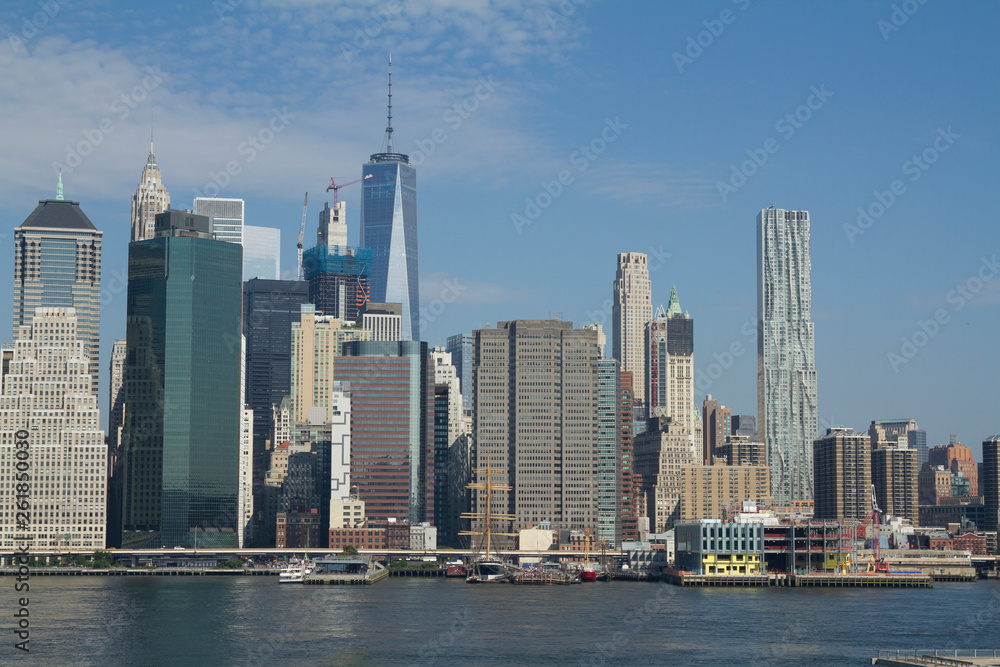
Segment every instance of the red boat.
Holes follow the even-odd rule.
[[[467,575],[467,570],[463,562],[450,562],[446,564],[446,572],[445,574],[446,578],[465,578]]]
[[[580,572],[580,578],[581,582],[590,582],[597,581],[597,572],[591,569],[585,569]]]

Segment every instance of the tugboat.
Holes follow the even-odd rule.
[[[468,489],[485,491],[484,510],[476,513],[463,513],[462,518],[477,521],[483,526],[482,532],[474,531],[464,531],[458,534],[471,536],[482,535],[484,548],[481,554],[474,558],[467,569],[466,582],[473,583],[507,582],[517,569],[503,560],[492,549],[492,535],[516,536],[516,533],[495,533],[492,529],[493,520],[509,522],[516,518],[509,514],[492,513],[491,497],[492,491],[511,491],[511,486],[504,484],[492,484],[492,476],[504,471],[491,469],[488,455],[486,468],[477,468],[473,470],[479,478],[485,476],[485,481],[467,484]]]

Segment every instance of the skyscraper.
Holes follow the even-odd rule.
[[[124,412],[123,396],[121,392],[124,376],[124,369],[126,354],[126,339],[118,339],[113,343],[109,371],[110,388],[109,395],[109,409],[108,441],[112,452],[116,451],[120,443]]]
[[[364,501],[368,516],[377,519],[408,519],[412,523],[434,520],[434,506],[434,369],[426,343],[414,341],[389,342],[379,341],[351,341],[342,344],[343,356],[336,357],[333,376],[337,382],[350,382],[352,399],[351,434],[351,484],[357,487],[359,498]]]
[[[292,422],[303,422],[307,420],[310,408],[317,407],[328,408],[334,384],[335,360],[342,352],[342,344],[349,341],[372,341],[372,332],[334,317],[316,314],[314,305],[305,303],[300,306],[299,318],[291,324],[291,380]]]
[[[712,466],[712,458],[717,455],[717,450],[726,444],[732,434],[731,427],[731,410],[721,405],[709,393],[703,403],[702,410],[703,438],[703,464]]]
[[[446,343],[446,351],[451,354],[453,364],[460,381],[460,390],[462,395],[464,411],[472,411],[472,367],[473,337],[465,334],[457,334],[448,337]]]
[[[919,482],[916,450],[903,447],[873,448],[871,455],[871,477],[881,512],[885,515],[898,517],[908,520],[914,526],[919,525]]]
[[[265,474],[269,467],[267,444],[270,438],[272,409],[291,393],[292,324],[301,318],[301,305],[308,302],[307,284],[300,281],[251,279],[243,283],[243,333],[246,338],[245,387],[246,404],[253,410],[253,436],[252,471],[255,521],[263,521]],[[255,525],[253,535],[267,535],[262,525]],[[271,449],[280,443],[271,441]]]
[[[211,230],[217,240],[243,245],[244,236],[244,200],[235,198],[201,197],[195,197],[193,212],[198,215],[208,216],[211,220]]]
[[[758,340],[758,437],[767,445],[774,503],[785,507],[793,500],[808,501],[813,499],[813,440],[817,437],[818,423],[817,392],[814,345],[814,325],[811,319],[811,298],[810,225],[808,212],[770,208],[760,211],[757,218]]]
[[[261,278],[271,280],[280,280],[280,230],[275,228],[244,225],[243,230],[243,279]]]
[[[620,377],[617,360],[600,358],[597,363],[597,428],[598,432],[597,471],[597,539],[608,544],[620,545],[622,535],[620,492],[621,462]]]
[[[514,531],[546,521],[555,529],[577,529],[597,527],[598,414],[598,333],[593,330],[573,329],[572,323],[555,320],[520,320],[497,323],[496,328],[474,330],[473,394],[474,398],[475,468],[487,467],[505,471],[494,478],[495,483],[512,485],[510,493],[492,497],[494,512],[515,514]],[[484,511],[484,493],[474,492],[473,512]]]
[[[374,253],[371,249],[340,246],[319,245],[305,251],[303,257],[303,272],[309,287],[309,299],[320,313],[346,321],[354,322],[359,320],[364,307],[371,299],[371,279]],[[408,321],[403,317],[404,324]]]
[[[393,152],[391,69],[390,58],[388,120],[385,152],[372,154],[363,169],[360,246],[373,250],[373,261],[371,273],[371,300],[378,302],[402,303],[402,340],[419,340],[419,292],[416,169],[409,164],[409,155]]]
[[[619,467],[619,481],[621,541],[638,539],[638,503],[635,492],[633,457],[633,419],[632,410],[633,376],[631,372],[619,372],[619,409],[621,444],[621,455]]]
[[[142,171],[140,182],[132,199],[131,226],[131,238],[132,242],[148,239],[154,237],[155,215],[170,209],[170,196],[162,182],[160,170],[154,154],[152,137],[149,154]]]
[[[92,393],[98,392],[101,259],[102,236],[81,209],[78,202],[63,199],[62,182],[60,175],[55,199],[42,201],[14,232],[14,270],[13,331],[16,338],[22,325],[31,325],[37,307],[74,308],[76,317],[75,331],[86,347]]]
[[[646,388],[644,380],[646,372],[646,349],[644,341],[644,329],[653,316],[650,282],[646,255],[642,253],[619,253],[617,260],[617,270],[613,293],[613,357],[619,360],[622,372],[632,372],[636,381],[633,388],[633,400],[638,404],[644,404],[646,397]]]
[[[995,435],[983,440],[983,446],[982,487],[984,499],[985,513],[985,520],[981,530],[996,531],[1000,525],[1000,435]]]
[[[693,320],[688,313],[682,312],[675,288],[673,288],[667,310],[659,307],[655,316],[645,326],[645,375],[647,414],[651,418],[670,417],[673,423],[670,431],[675,435],[684,430],[698,449],[702,448],[702,425],[701,415],[694,402],[694,376],[693,353],[694,343]]]
[[[16,540],[30,539],[34,548],[59,548],[71,551],[91,551],[105,547],[107,470],[108,456],[100,421],[96,394],[92,390],[86,344],[77,336],[77,322],[74,309],[39,307],[30,322],[19,327],[15,337],[13,354],[0,398],[0,478],[8,481],[0,492],[0,500],[8,510],[20,509],[18,500],[30,502],[26,512],[0,512],[0,539],[7,549],[12,549]],[[23,451],[30,454],[30,468],[27,479],[14,454]],[[15,480],[31,481],[30,494],[15,488]],[[17,447],[15,443],[27,439],[28,449]]]
[[[828,429],[826,435],[813,441],[813,454],[815,489],[814,517],[823,520],[836,520],[849,519],[863,521],[871,510],[872,467],[870,437],[865,433],[855,433],[852,429],[839,427]]]
[[[171,210],[156,216],[155,238],[130,243],[127,312],[127,353],[124,384],[125,419],[123,453],[122,547],[194,546],[237,547],[238,485],[241,427],[241,284],[242,250],[239,245],[214,240],[208,217]]]

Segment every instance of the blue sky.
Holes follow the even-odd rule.
[[[807,209],[812,219],[812,278],[821,425],[867,426],[872,419],[914,416],[928,431],[929,444],[945,443],[953,431],[978,454],[983,437],[1000,432],[997,399],[1000,268],[994,265],[1000,238],[992,200],[998,145],[996,2],[764,2],[748,0],[689,3],[430,0],[344,3],[298,0],[137,3],[45,1],[4,3],[0,18],[0,217],[9,258],[13,231],[41,198],[54,196],[55,165],[64,164],[65,191],[105,233],[102,373],[113,338],[124,336],[124,275],[132,196],[145,160],[152,118],[158,159],[174,207],[189,208],[196,192],[212,191],[229,164],[235,168],[219,193],[247,199],[247,223],[282,229],[282,267],[292,271],[303,192],[311,193],[306,239],[311,243],[329,179],[360,178],[361,164],[384,145],[386,59],[393,52],[395,145],[418,164],[421,300],[427,311],[423,338],[434,344],[497,320],[548,317],[552,311],[577,324],[608,323],[617,252],[649,252],[655,303],[666,302],[672,284],[696,323],[697,403],[709,392],[737,413],[755,413],[755,217],[762,207]],[[345,188],[351,242],[356,242],[360,189]],[[9,314],[12,270],[8,268],[0,308]]]

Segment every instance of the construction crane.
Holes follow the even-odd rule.
[[[338,195],[339,189],[374,177],[374,174],[369,174],[361,178],[339,185],[335,184],[335,179],[331,178],[331,184],[326,189],[327,192],[334,190],[334,199],[333,204],[335,208],[338,202]]]
[[[875,488],[872,484],[871,491],[872,510],[863,524],[863,529],[867,534],[867,525],[872,524],[872,542],[873,560],[868,564],[867,573],[883,573],[888,574],[890,570],[881,555],[880,537],[881,517],[881,512],[879,508]]]
[[[297,261],[298,265],[297,270],[298,280],[300,281],[304,280],[303,267],[303,237],[305,228],[307,213],[308,192],[305,193],[300,229],[297,242]]]

